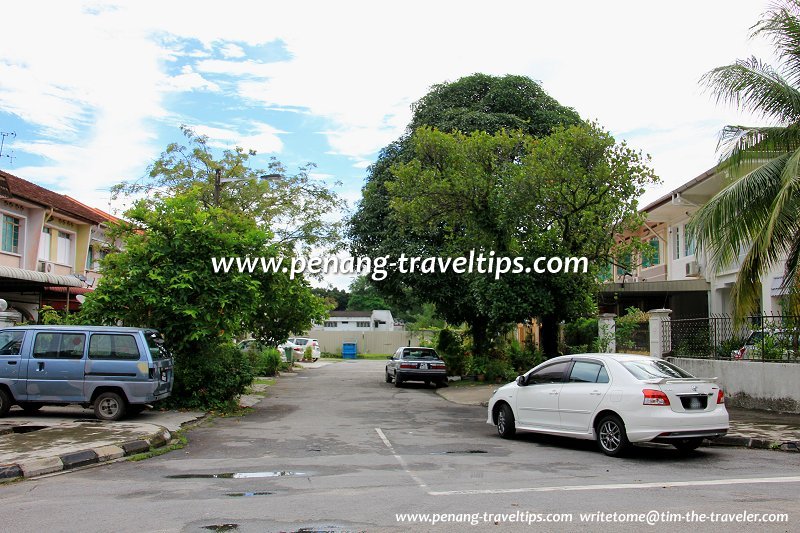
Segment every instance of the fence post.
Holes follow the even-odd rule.
[[[598,334],[599,350],[608,353],[616,353],[615,328],[615,318],[617,315],[613,313],[603,313],[598,316]]]
[[[665,336],[671,342],[671,331],[664,331],[664,322],[668,320],[672,311],[669,309],[655,309],[648,312],[650,316],[649,323],[649,339],[650,355],[653,357],[662,358],[665,344],[663,340]]]

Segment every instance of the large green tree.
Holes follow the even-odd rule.
[[[462,309],[439,304],[447,320],[482,321],[490,337],[503,331],[509,325],[538,315],[554,332],[556,323],[585,312],[590,308],[598,261],[605,262],[610,256],[615,234],[640,222],[636,199],[655,178],[642,155],[616,142],[608,133],[594,124],[558,128],[550,135],[540,138],[518,132],[450,134],[423,127],[413,135],[414,158],[393,168],[396,179],[388,184],[392,220],[399,227],[422,233],[436,232],[440,238],[435,249],[425,249],[426,254],[452,257],[466,256],[472,251],[494,252],[497,257],[522,257],[526,267],[533,267],[536,257],[585,257],[593,267],[584,273],[538,273],[533,270],[497,275],[474,273],[460,274],[460,281],[470,298],[470,307]],[[551,354],[556,351],[555,338],[544,336],[544,349]],[[478,347],[485,341],[473,327],[473,335]]]
[[[414,158],[414,149],[410,135],[421,126],[434,127],[446,132],[457,131],[468,133],[475,131],[495,133],[504,129],[521,131],[532,136],[548,135],[555,127],[579,124],[581,119],[573,109],[560,105],[535,82],[526,77],[512,75],[497,77],[481,74],[475,74],[455,81],[434,86],[428,94],[412,106],[413,116],[405,135],[382,150],[377,160],[369,169],[362,199],[348,227],[352,254],[362,256],[398,255],[404,252],[408,255],[439,255],[446,246],[446,235],[435,228],[401,226],[392,218],[391,197],[386,185],[396,180],[391,168],[399,163],[407,163]],[[462,275],[400,275],[390,271],[386,279],[376,282],[376,286],[391,300],[401,300],[409,296],[435,303],[440,314],[455,323],[467,322],[479,346],[485,346],[489,339],[489,318],[476,307],[476,294]]]
[[[789,292],[793,311],[798,312],[798,268],[800,264],[800,1],[786,0],[775,4],[752,29],[752,37],[765,37],[773,43],[780,64],[774,67],[754,57],[716,68],[706,74],[702,81],[714,94],[718,102],[729,103],[764,117],[771,124],[764,126],[730,125],[724,128],[720,141],[722,152],[721,171],[730,171],[733,181],[694,214],[691,228],[696,237],[698,247],[706,251],[718,269],[725,269],[735,262],[741,250],[747,250],[732,291],[735,315],[740,318],[759,308],[762,277],[785,258],[784,286]]]

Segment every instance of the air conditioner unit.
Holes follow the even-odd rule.
[[[697,261],[691,261],[685,264],[685,273],[686,277],[700,277],[700,267]]]
[[[55,264],[53,262],[47,261],[40,261],[38,266],[39,266],[38,270],[39,272],[50,273],[54,273],[55,268]]]

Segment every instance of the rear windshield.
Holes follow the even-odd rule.
[[[426,359],[435,360],[440,359],[434,349],[404,349],[403,354],[404,359]]]
[[[641,380],[671,378],[693,378],[694,376],[679,368],[663,360],[643,361],[625,361],[621,364],[635,377]]]
[[[294,344],[301,346],[305,346],[309,341],[309,339],[305,338],[297,338],[296,340],[295,338]]]
[[[144,332],[146,340],[152,359],[166,359],[172,357],[164,342],[163,338],[159,332],[154,330],[149,330]]]

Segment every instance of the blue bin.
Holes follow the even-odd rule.
[[[357,359],[357,343],[342,343],[342,355],[343,359]]]

